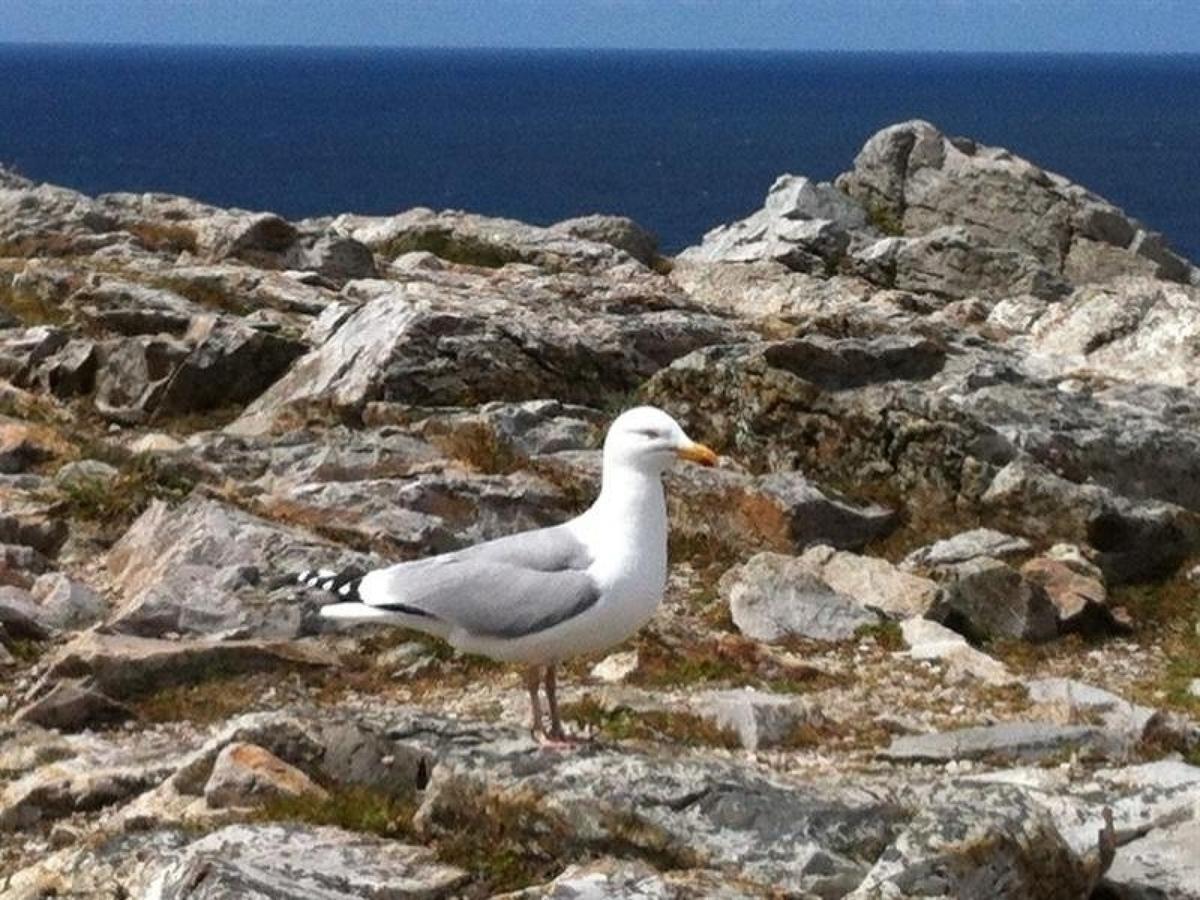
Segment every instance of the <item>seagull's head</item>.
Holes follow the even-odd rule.
[[[610,425],[604,445],[604,465],[618,465],[653,474],[661,474],[670,469],[677,459],[685,459],[707,466],[716,465],[718,455],[709,448],[690,439],[679,424],[669,415],[656,407],[642,406],[625,411]]]

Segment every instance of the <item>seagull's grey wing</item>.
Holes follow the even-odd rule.
[[[599,600],[599,589],[585,570],[589,559],[586,549],[566,530],[554,528],[515,535],[438,557],[401,564],[367,575],[359,588],[363,604],[433,619],[480,637],[517,638],[550,628],[587,610]]]
[[[561,525],[514,534],[486,542],[449,554],[458,557],[491,561],[548,572],[586,569],[593,560],[589,549],[565,526]]]

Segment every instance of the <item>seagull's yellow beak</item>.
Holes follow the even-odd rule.
[[[696,442],[691,442],[676,451],[678,457],[709,467],[717,465],[719,457],[711,448]]]

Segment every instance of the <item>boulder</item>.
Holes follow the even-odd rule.
[[[858,887],[847,896],[847,900],[889,900],[895,898],[946,896],[974,900],[1045,900],[1088,897],[1098,874],[1074,853],[1058,831],[1051,816],[1023,791],[1012,787],[983,790],[976,786],[956,786],[937,792],[931,801],[927,801]]]
[[[391,217],[340,215],[329,225],[333,232],[351,237],[387,258],[415,251],[429,252],[448,262],[484,268],[498,268],[511,263],[529,264],[551,272],[589,272],[605,270],[632,262],[631,257],[608,242],[577,237],[560,228],[544,228],[506,219],[489,217],[458,211],[436,212],[426,208],[416,208]]]
[[[848,640],[860,629],[880,622],[879,616],[853,598],[839,593],[811,573],[811,568],[795,558],[775,553],[759,553],[746,563],[727,572],[720,581],[719,590],[723,599],[728,603],[734,623],[742,633],[757,640],[776,642],[795,636],[822,640]]]
[[[427,717],[421,731],[447,748],[432,777],[414,825],[432,838],[480,817],[510,814],[513,829],[529,829],[545,847],[547,834],[553,835],[553,851],[568,860],[586,857],[616,841],[631,855],[652,855],[669,869],[706,868],[735,871],[742,881],[795,895],[841,896],[853,889],[902,827],[907,814],[899,806],[870,791],[823,781],[809,782],[770,774],[751,764],[674,753],[648,754],[627,748],[566,754],[529,754],[530,742],[492,734],[469,736],[451,722],[436,730]]]
[[[1160,828],[1119,848],[1100,888],[1100,896],[1117,900],[1140,900],[1154,898],[1177,900],[1198,900],[1200,896],[1200,863],[1194,850],[1200,843],[1200,819],[1194,818]]]
[[[706,234],[701,244],[684,250],[679,259],[690,262],[778,262],[796,271],[829,274],[850,245],[851,230],[870,231],[865,210],[829,183],[814,183],[803,177],[785,175],[779,177],[770,188],[763,208],[742,221],[716,228]]]
[[[456,896],[468,875],[456,868],[437,862],[431,850],[336,828],[299,825],[241,824],[229,825],[188,845],[177,855],[164,861],[145,892],[145,900],[216,900],[229,897],[269,897],[278,900],[303,900],[317,896],[331,900],[354,900],[365,897],[395,898],[399,900],[428,900]]]
[[[1095,566],[1079,557],[1076,563],[1055,558],[1040,557],[1029,560],[1021,568],[1021,574],[1028,581],[1040,585],[1056,608],[1060,632],[1076,632],[1099,633],[1127,630],[1127,626],[1107,604],[1107,594],[1102,575]]]
[[[1046,641],[1058,636],[1058,617],[1056,608],[1040,585],[1024,579],[1021,573],[999,560],[981,558],[957,565],[947,572],[950,579],[937,608],[932,611],[931,617],[947,624],[977,641],[1006,637],[1032,641]]]
[[[165,780],[180,762],[179,738],[151,739],[139,734],[134,745],[128,741],[96,744],[78,755],[42,766],[6,783],[0,794],[0,832],[20,830],[75,814],[105,808],[132,798]]]
[[[730,690],[705,692],[689,699],[688,709],[722,729],[733,732],[746,750],[754,750],[789,744],[805,725],[824,724],[824,719],[810,702],[792,695],[783,695],[743,688]]]
[[[934,621],[921,618],[910,618],[901,623],[901,631],[911,657],[916,660],[930,660],[938,662],[945,666],[950,677],[954,681],[977,679],[987,684],[1000,686],[1013,683],[1015,679],[1008,671],[1003,663],[973,647],[959,634]]]
[[[607,397],[626,393],[662,366],[700,346],[732,339],[735,330],[725,321],[693,311],[655,308],[655,296],[665,292],[663,279],[646,274],[614,291],[612,282],[521,279],[505,271],[494,275],[437,274],[432,282],[352,282],[370,297],[319,347],[299,360],[230,429],[239,433],[262,433],[290,412],[331,411],[358,418],[369,401],[384,401],[426,406],[528,400],[554,395],[567,402],[599,404]],[[575,301],[576,290],[589,298],[586,304]]]
[[[1126,582],[1154,578],[1173,571],[1197,546],[1197,527],[1194,515],[1169,503],[1131,500],[1094,484],[1078,484],[1056,475],[1036,463],[1021,459],[1008,464],[997,473],[980,499],[985,510],[1003,515],[1029,535],[1090,545],[1096,551],[1094,560],[1110,582]]]
[[[47,660],[43,688],[65,679],[86,679],[89,686],[117,699],[130,697],[179,684],[193,683],[223,673],[252,672],[293,667],[332,665],[337,659],[315,647],[296,642],[274,643],[258,641],[171,641],[86,631],[55,651]]]
[[[1021,537],[1013,536],[988,528],[977,528],[911,551],[900,566],[909,570],[929,569],[960,564],[981,558],[1003,559],[1028,553],[1032,548],[1030,542]]]
[[[606,900],[669,900],[696,897],[712,897],[721,900],[765,900],[772,895],[770,889],[741,881],[732,876],[712,870],[687,869],[660,873],[643,861],[607,857],[593,862],[570,866],[550,883],[496,896],[493,900],[570,900],[596,897]]]
[[[296,228],[278,216],[271,213],[249,213],[238,211],[213,213],[189,223],[196,233],[196,244],[198,251],[211,260],[239,259],[266,268],[282,267],[283,257],[299,236]]]
[[[1033,258],[1053,272],[1063,272],[1076,241],[1105,244],[1111,249],[1096,271],[1085,265],[1086,254],[1075,253],[1071,268],[1075,281],[1093,281],[1118,271],[1143,272],[1146,259],[1155,263],[1158,277],[1187,282],[1191,266],[1163,246],[1160,236],[1150,234],[1116,207],[1058,175],[1052,174],[1004,149],[985,146],[966,138],[950,138],[926,121],[915,120],[887,127],[870,138],[855,159],[854,168],[837,179],[838,188],[907,236],[920,236],[945,226],[961,226],[974,244],[1014,249]]]
[[[1080,725],[1059,725],[1042,722],[1011,721],[993,725],[969,727],[947,732],[899,736],[879,755],[890,761],[912,763],[944,763],[957,760],[1025,761],[1051,760],[1074,754],[1101,756],[1113,750],[1111,738],[1099,727]]]
[[[34,599],[31,593],[26,589],[11,585],[2,585],[0,589],[0,623],[12,636],[43,639],[54,630],[48,619],[47,614]]]
[[[119,278],[101,278],[76,292],[69,301],[86,324],[102,332],[126,336],[170,334],[179,337],[186,331],[193,317],[204,312],[202,307],[172,290],[148,286]]]
[[[304,238],[289,248],[286,261],[290,268],[316,272],[338,283],[357,278],[374,278],[378,275],[373,254],[369,248],[360,242],[351,238],[334,234],[323,234]]]
[[[365,571],[371,567],[369,559],[317,539],[297,529],[276,525],[213,500],[194,496],[175,508],[156,500],[106,555],[107,570],[122,597],[108,619],[109,628],[125,634],[155,637],[172,631],[179,634],[277,638],[294,637],[316,627],[316,596],[307,596],[293,586],[274,586],[279,576],[325,566],[339,571],[356,566]]]
[[[18,710],[12,718],[17,722],[26,722],[63,732],[72,732],[120,724],[135,717],[133,710],[91,687],[83,679],[67,679],[57,683],[46,693]]]
[[[934,605],[940,592],[937,583],[929,579],[902,571],[883,559],[835,550],[831,547],[819,545],[807,550],[797,561],[799,566],[807,566],[812,574],[827,584],[836,592],[850,596],[864,606],[880,611],[890,618],[901,619],[925,615]]]
[[[155,411],[172,376],[191,352],[191,345],[181,340],[164,337],[135,337],[98,345],[100,357],[96,377],[95,407],[102,416],[121,423],[130,424],[143,422]]]
[[[1153,735],[1163,722],[1163,716],[1155,710],[1132,703],[1117,695],[1092,685],[1064,678],[1043,678],[1024,681],[1031,701],[1057,711],[1066,722],[1074,722],[1082,718],[1096,721],[1111,733],[1115,744],[1124,744],[1128,751],[1133,751]]]
[[[1028,253],[1019,250],[982,244],[966,229],[960,226],[947,226],[934,229],[919,237],[891,239],[884,245],[867,248],[863,252],[864,262],[854,264],[862,274],[893,288],[949,299],[972,297],[995,299],[1020,294],[1053,302],[1069,293],[1070,285],[1053,270]]]
[[[653,264],[658,256],[658,241],[656,236],[631,219],[623,216],[594,214],[560,221],[549,227],[551,232],[559,232],[588,241],[610,245],[626,253],[648,267]]]
[[[57,630],[68,630],[85,628],[101,620],[107,613],[108,605],[104,599],[87,585],[60,573],[48,573],[38,577],[31,590],[32,599],[39,605],[43,622]]]
[[[274,800],[305,797],[319,800],[327,796],[327,792],[301,771],[259,746],[243,742],[234,742],[225,746],[218,755],[204,789],[204,797],[211,808],[258,806]]]
[[[1061,303],[1051,305],[1030,329],[1031,352],[1057,359],[1064,372],[1072,374],[1097,373],[1104,378],[1153,383],[1196,390],[1200,382],[1200,287],[1179,285],[1157,279],[1128,277],[1104,284],[1081,286]]]
[[[222,316],[202,316],[194,318],[185,338],[193,347],[170,376],[157,400],[156,411],[166,415],[195,412],[242,404],[252,400],[273,383],[304,350],[302,344],[256,329],[250,328],[231,318]]]

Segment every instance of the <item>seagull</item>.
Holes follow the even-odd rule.
[[[680,458],[711,467],[719,461],[716,452],[690,438],[672,417],[656,407],[642,406],[625,411],[612,422],[604,441],[601,489],[593,504],[582,514],[559,525],[519,533],[428,558],[405,562],[362,575],[321,570],[300,573],[299,583],[332,593],[337,601],[321,608],[321,616],[342,621],[392,624],[436,636],[461,651],[524,666],[532,713],[532,734],[553,744],[567,741],[558,710],[556,667],[565,658],[604,650],[635,634],[653,615],[663,596],[666,582],[668,526],[662,477]],[[543,682],[550,718],[550,730],[544,730],[539,688]]]

